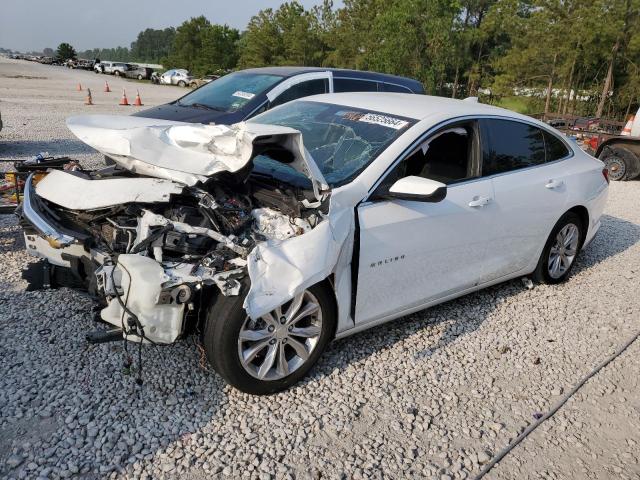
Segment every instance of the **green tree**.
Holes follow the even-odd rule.
[[[63,61],[70,59],[75,59],[77,55],[75,49],[68,43],[61,43],[58,47],[56,53],[57,58]]]
[[[323,64],[326,56],[326,45],[324,41],[323,20],[322,14],[327,12],[327,5],[330,10],[331,2],[327,2],[320,8],[307,11],[298,1],[290,1],[282,4],[276,11],[269,9],[262,10],[252,17],[240,43],[240,54],[239,63],[242,68],[272,65],[287,65],[318,66]]]
[[[162,30],[149,28],[139,32],[136,40],[131,43],[130,54],[132,60],[144,62],[158,62],[163,58],[168,56],[175,37],[176,31],[174,27],[170,27]]]
[[[240,34],[238,30],[224,25],[214,24],[204,31],[202,42],[202,48],[197,68],[204,74],[209,74],[218,72],[222,73],[236,67],[238,60],[238,44],[240,40]]]
[[[200,66],[201,62],[201,54],[205,32],[211,27],[211,23],[203,16],[199,16],[183,22],[176,30],[175,37],[169,54],[168,61],[172,67],[183,68],[187,69],[195,73]]]

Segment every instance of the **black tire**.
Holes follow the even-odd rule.
[[[137,77],[138,80],[142,80],[143,78],[143,77],[140,73]]]
[[[227,297],[220,294],[207,313],[202,339],[209,362],[218,374],[228,383],[239,390],[249,394],[262,395],[278,392],[286,389],[295,384],[307,374],[317,361],[334,335],[336,323],[336,311],[335,300],[332,294],[324,284],[318,284],[306,289],[317,299],[322,315],[322,323],[321,332],[317,343],[311,352],[308,359],[290,374],[282,378],[271,380],[261,380],[251,375],[243,366],[240,360],[239,343],[238,343],[240,332],[247,318],[246,313],[242,306],[245,297],[249,287],[245,285],[240,295]]]
[[[610,180],[615,181],[625,181],[634,179],[640,175],[640,159],[634,153],[620,145],[615,145],[605,146],[599,156],[599,159],[603,161],[609,173]]]
[[[186,83],[182,80],[180,80],[177,85],[180,87],[186,87]]]
[[[114,70],[114,75],[119,77],[120,75],[120,73],[117,69],[115,72]]]
[[[535,270],[532,275],[533,280],[538,283],[553,284],[557,284],[566,280],[569,276],[582,247],[586,233],[586,229],[580,216],[573,212],[567,212],[557,222],[551,232],[545,245]],[[559,232],[569,225],[575,225],[578,230],[578,235],[576,251],[566,271],[559,276],[555,277],[551,274],[549,264],[550,260],[551,250],[556,242]]]

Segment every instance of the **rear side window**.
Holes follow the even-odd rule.
[[[403,86],[392,84],[385,83],[381,82],[379,85],[380,89],[380,91],[386,92],[407,93],[414,93],[408,88]]]
[[[378,86],[377,82],[373,81],[360,80],[356,79],[338,78],[334,78],[333,84],[334,84],[334,93],[349,92],[374,92],[378,91]]]
[[[569,151],[565,144],[558,138],[554,135],[548,132],[544,131],[543,133],[544,137],[546,152],[546,161],[549,162],[561,159],[569,155]]]
[[[537,165],[544,163],[546,157],[543,133],[541,129],[528,124],[509,120],[482,119],[480,122],[482,135],[482,175],[487,176]]]
[[[270,106],[273,107],[286,103],[290,101],[308,96],[319,94],[327,93],[328,89],[328,81],[325,79],[313,79],[315,80],[304,81],[292,86],[274,99]]]

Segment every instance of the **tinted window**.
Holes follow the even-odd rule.
[[[378,86],[377,82],[373,81],[369,81],[353,79],[341,78],[334,78],[334,92],[338,93],[343,92],[359,92],[378,91]]]
[[[388,92],[407,93],[412,93],[412,92],[409,88],[398,85],[393,84],[383,83],[382,82],[378,85],[380,86],[380,91]]]
[[[314,80],[304,81],[294,85],[282,93],[271,103],[271,107],[273,107],[286,103],[290,101],[308,96],[325,93],[328,91],[327,86],[327,80],[323,79],[316,79]]]
[[[541,164],[545,162],[545,145],[542,130],[533,126],[519,122],[507,120],[481,120],[483,159],[482,175],[486,176],[518,169]]]
[[[564,143],[558,138],[554,135],[545,131],[544,136],[546,151],[546,161],[548,162],[561,159],[569,155],[568,149]]]

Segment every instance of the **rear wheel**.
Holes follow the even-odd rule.
[[[138,80],[142,80],[143,78],[144,77],[140,74],[138,74],[137,78]]]
[[[208,359],[215,370],[230,384],[241,391],[252,394],[269,394],[286,389],[304,377],[317,361],[331,338],[335,328],[335,305],[332,295],[324,285],[316,285],[309,288],[288,302],[256,320],[249,318],[242,306],[245,295],[230,297],[220,296],[209,311],[203,335],[203,341]]]
[[[581,219],[575,212],[568,212],[560,218],[560,219],[553,228],[544,248],[533,276],[534,280],[540,283],[555,284],[565,281],[569,276],[585,237],[586,232],[586,228],[583,224]]]
[[[177,85],[181,87],[185,87],[186,85],[186,83],[182,80],[180,80]]]
[[[114,73],[115,76],[120,76],[120,73],[117,69]]]
[[[598,158],[604,162],[609,174],[609,178],[614,181],[621,181],[630,180],[640,175],[640,159],[631,151],[619,145],[617,146],[606,146],[600,154]]]

